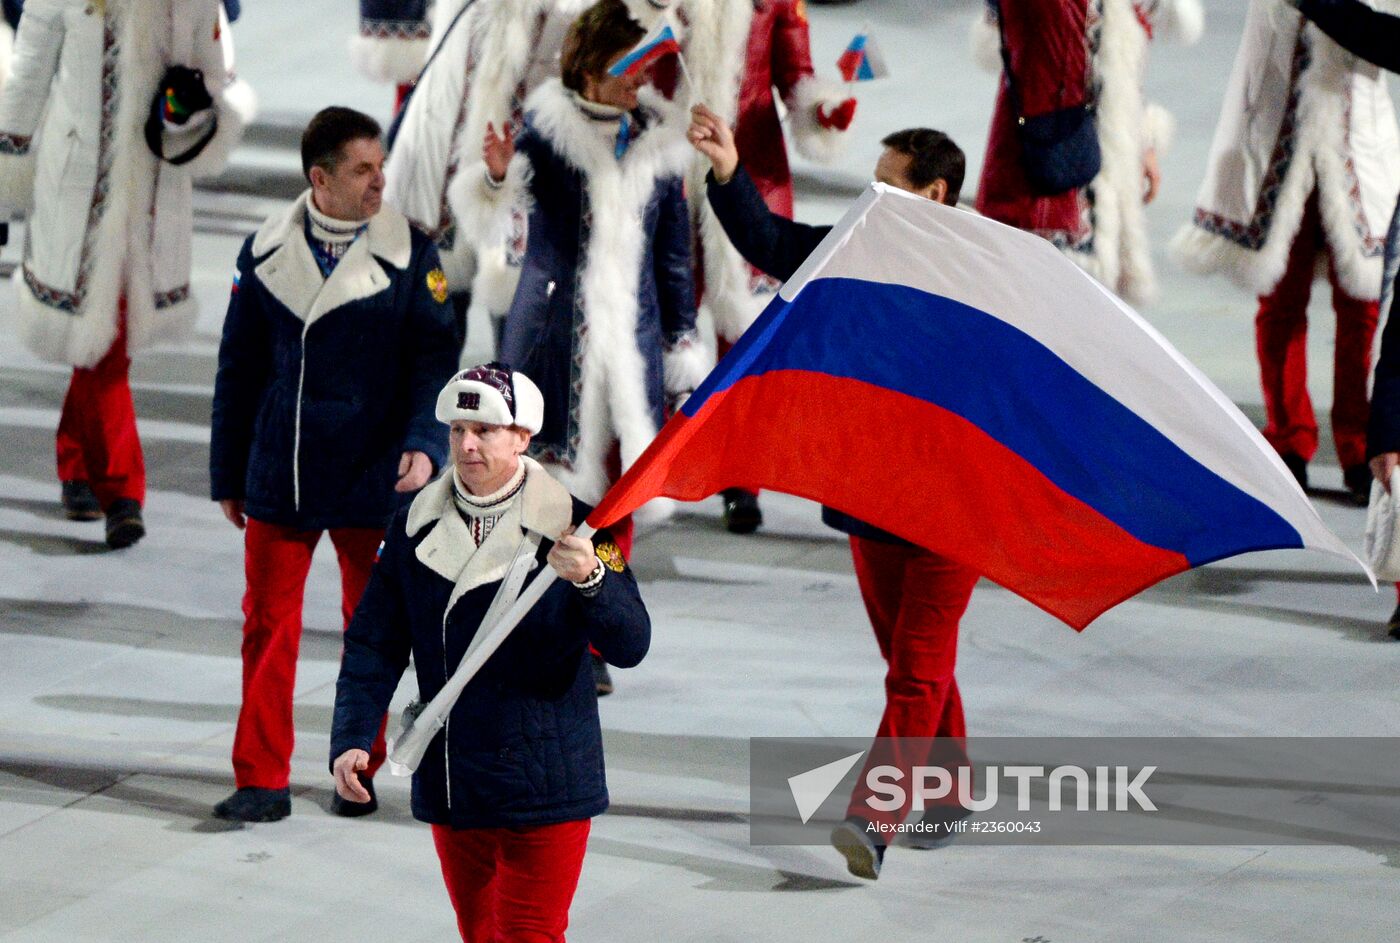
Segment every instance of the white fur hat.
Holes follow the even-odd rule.
[[[454,376],[441,391],[437,399],[435,416],[444,423],[460,420],[507,426],[518,426],[534,434],[540,431],[543,421],[543,397],[536,385],[526,376],[499,362],[492,362],[470,368]]]

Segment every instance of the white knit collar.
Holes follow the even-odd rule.
[[[526,474],[525,462],[521,461],[512,477],[499,489],[488,495],[480,496],[472,494],[462,482],[454,465],[452,474],[453,480],[454,501],[459,510],[474,517],[495,517],[503,513],[511,504],[519,493]]]
[[[359,221],[346,221],[331,216],[317,209],[313,195],[306,200],[307,216],[313,237],[320,241],[333,244],[343,244],[351,242],[367,229],[369,220]]]
[[[611,124],[618,122],[627,111],[626,109],[589,100],[576,91],[569,89],[569,96],[577,108],[587,117],[598,122]]]

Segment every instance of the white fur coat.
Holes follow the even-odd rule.
[[[446,195],[461,165],[478,157],[488,122],[498,130],[518,117],[524,101],[538,82],[557,73],[559,49],[566,26],[587,4],[587,0],[477,0],[450,32],[446,31],[465,0],[442,0],[434,17],[433,47],[446,43],[414,92],[386,167],[386,200],[435,237],[451,291],[472,290],[495,314],[503,313],[515,288],[515,274],[505,268],[503,242],[459,226]]]
[[[0,210],[30,210],[23,261],[16,273],[19,334],[38,355],[52,361],[90,367],[110,349],[118,329],[118,299],[127,297],[129,346],[134,349],[177,336],[192,325],[195,312],[189,285],[192,230],[191,178],[219,171],[253,111],[252,93],[245,85],[230,82],[224,45],[227,35],[218,0],[106,0],[103,10],[85,0],[28,0],[18,36],[10,78],[0,95]],[[165,67],[178,63],[201,69],[218,108],[217,136],[193,162],[177,167],[157,160],[144,142],[143,125]]]
[[[1252,0],[1192,220],[1173,240],[1173,253],[1180,263],[1198,272],[1225,272],[1253,293],[1268,294],[1282,276],[1309,195],[1316,191],[1326,242],[1342,286],[1355,298],[1376,299],[1379,293],[1384,239],[1400,185],[1400,136],[1384,73],[1341,49],[1291,8],[1272,0]]]

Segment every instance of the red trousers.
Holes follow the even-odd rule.
[[[521,828],[455,829],[434,824],[432,832],[448,893],[456,913],[462,939],[468,943],[564,943],[568,914],[581,872],[591,821],[585,819],[553,825]]]
[[[1326,249],[1315,192],[1306,203],[1298,234],[1290,250],[1285,272],[1271,293],[1260,297],[1256,323],[1256,343],[1268,422],[1262,434],[1279,453],[1311,460],[1318,446],[1317,426],[1307,387],[1306,343],[1307,335],[1307,311],[1317,255]],[[1378,319],[1378,302],[1353,298],[1341,287],[1334,267],[1328,268],[1336,321],[1333,391],[1332,428],[1338,459],[1344,469],[1365,463],[1368,404],[1367,384],[1371,368],[1371,346]]]
[[[888,665],[885,683],[886,704],[876,737],[902,739],[897,743],[880,743],[870,753],[847,812],[868,821],[894,824],[905,820],[911,804],[883,813],[865,803],[872,793],[866,786],[866,773],[877,765],[893,765],[906,773],[902,784],[909,793],[909,769],[928,762],[933,749],[941,753],[947,745],[934,746],[932,738],[956,738],[958,756],[966,730],[960,697],[954,675],[959,624],[979,575],[975,571],[921,548],[884,543],[851,536],[850,545],[859,586],[881,653]]]
[[[294,742],[293,705],[296,665],[301,632],[304,588],[320,531],[303,531],[248,518],[245,533],[245,567],[247,588],[243,603],[244,614],[242,703],[233,748],[233,761],[237,787],[287,788]],[[379,529],[346,528],[329,530],[341,571],[343,621],[348,624],[367,584],[383,532]],[[365,776],[373,776],[385,759],[384,722],[380,726]]]
[[[81,481],[89,483],[104,510],[118,499],[130,499],[144,504],[146,488],[145,468],[128,377],[131,362],[127,350],[125,328],[125,303],[122,299],[119,314],[119,331],[110,350],[92,368],[74,368],[63,404],[56,436],[57,469],[59,481]]]

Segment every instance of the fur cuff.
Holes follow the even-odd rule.
[[[998,26],[989,9],[974,17],[969,33],[969,50],[974,63],[985,72],[992,73],[1000,72],[1003,67],[1000,45],[1001,41]]]
[[[1284,259],[1281,252],[1268,253],[1272,258],[1263,258],[1261,252],[1247,249],[1192,224],[1188,224],[1181,227],[1169,243],[1169,253],[1174,262],[1183,269],[1200,274],[1225,274],[1244,289],[1254,294],[1265,294],[1271,291],[1282,273]]]
[[[530,203],[529,187],[533,169],[529,159],[523,154],[517,153],[510,162],[505,180],[497,186],[489,181],[484,161],[478,159],[466,163],[448,188],[448,199],[460,233],[469,238],[485,252],[504,243],[510,234],[510,211],[517,206],[527,213]]]
[[[851,97],[844,86],[808,75],[800,80],[794,90],[790,107],[794,143],[802,156],[817,163],[833,164],[841,155],[847,145],[849,128],[844,131],[822,128],[817,119],[816,108],[819,104],[831,108]]]
[[[375,81],[396,84],[411,82],[418,76],[426,61],[430,45],[429,37],[416,38],[382,37],[355,35],[349,41],[349,54],[352,62],[363,75]]]
[[[200,154],[183,167],[195,179],[215,176],[224,169],[233,151],[241,141],[244,131],[257,115],[257,95],[246,81],[235,80],[226,87],[217,102],[218,127],[214,136]]]
[[[472,286],[472,298],[474,303],[480,304],[492,318],[501,318],[507,314],[512,304],[520,278],[521,270],[507,263],[505,251],[499,244],[489,249],[479,250],[477,257],[477,271]]]
[[[714,364],[707,348],[693,337],[679,342],[663,354],[663,373],[665,389],[671,395],[693,392],[707,376]]]
[[[20,155],[0,154],[0,223],[15,215],[26,215],[32,208],[37,148],[31,145],[27,153]]]
[[[1170,148],[1174,135],[1175,121],[1171,113],[1164,107],[1156,103],[1149,103],[1144,110],[1143,123],[1143,151],[1153,150],[1160,162]]]
[[[1204,11],[1200,0],[1162,0],[1154,25],[1162,38],[1169,39],[1185,45],[1194,45],[1202,36],[1204,29]]]

